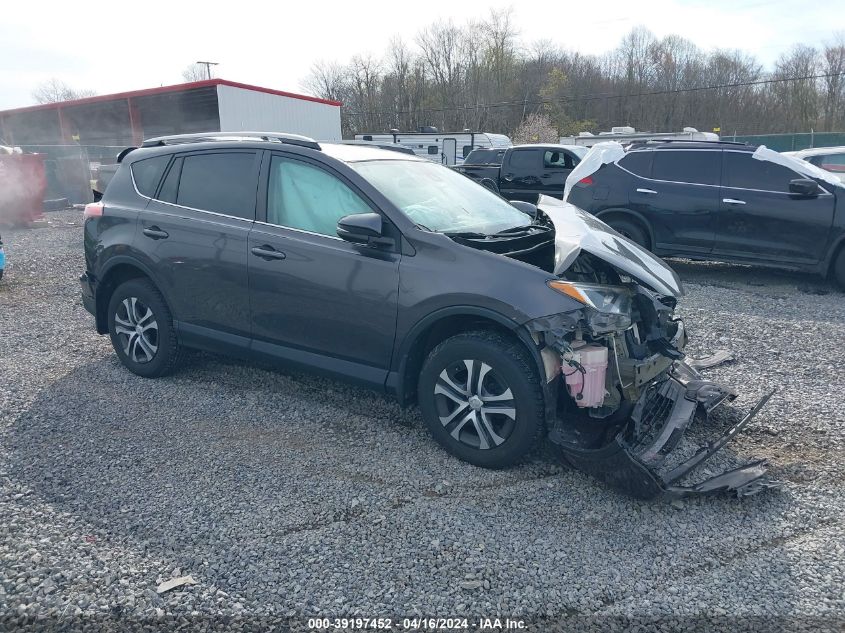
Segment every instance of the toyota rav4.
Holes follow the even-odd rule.
[[[751,462],[705,480],[696,480],[691,471],[718,451],[758,410],[765,398],[722,436],[680,459],[673,450],[700,416],[733,399],[734,391],[705,380],[683,359],[687,332],[674,310],[683,289],[676,275],[660,260],[593,217],[559,200],[541,198],[540,204],[512,203],[452,170],[412,156],[367,147],[325,144],[292,135],[259,133],[213,134],[157,138],[122,153],[120,166],[101,200],[85,208],[85,272],[81,279],[83,300],[101,334],[108,334],[119,359],[133,373],[152,379],[173,372],[187,347],[276,361],[358,383],[394,396],[403,404],[415,403],[434,438],[451,454],[478,466],[502,467],[520,460],[543,435],[559,445],[569,462],[638,497],[673,496],[728,490],[744,496],[770,486],[763,461]]]

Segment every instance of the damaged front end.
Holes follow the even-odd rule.
[[[672,270],[591,217],[585,219],[577,208],[563,221],[555,221],[555,228],[563,226],[569,241],[562,244],[558,234],[556,278],[548,286],[582,303],[584,308],[531,321],[526,324],[541,352],[545,367],[549,397],[556,403],[549,436],[573,466],[598,477],[636,498],[677,497],[727,491],[743,497],[777,485],[766,477],[766,461],[759,460],[733,467],[721,473],[696,480],[695,473],[749,423],[772,395],[767,394],[740,420],[719,436],[690,449],[689,430],[703,425],[714,409],[736,398],[734,390],[704,379],[696,367],[709,366],[708,361],[684,362],[687,334],[682,320],[673,315],[677,298],[683,291]],[[577,221],[585,224],[579,231],[590,236],[575,242],[579,230],[571,230]]]
[[[727,468],[723,472],[696,479],[696,475],[757,414],[772,394],[765,395],[743,418],[718,437],[695,444],[691,438],[707,427],[706,418],[718,407],[735,399],[733,390],[702,378],[698,370],[726,357],[685,362],[686,328],[673,312],[683,291],[677,275],[662,261],[609,228],[606,224],[565,202],[541,199],[537,222],[528,228],[490,238],[461,240],[469,246],[489,250],[542,267],[555,276],[548,281],[549,288],[576,300],[582,308],[533,320],[525,324],[538,348],[545,368],[549,436],[573,466],[602,479],[617,488],[637,498],[677,497],[728,491],[742,497],[779,485],[767,478],[763,459]]]

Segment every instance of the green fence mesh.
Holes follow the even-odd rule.
[[[818,133],[808,132],[806,133],[772,134],[766,135],[721,135],[722,140],[744,142],[754,145],[764,145],[770,149],[777,151],[792,151],[815,147],[822,147],[845,146],[845,132],[832,132]]]

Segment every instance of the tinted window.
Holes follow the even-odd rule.
[[[720,180],[721,150],[687,151],[658,150],[653,152],[652,178],[660,180],[688,183],[718,185]]]
[[[142,194],[148,197],[153,197],[166,167],[171,157],[170,155],[165,155],[138,161],[132,164],[131,168],[137,189]]]
[[[337,221],[342,217],[351,214],[372,212],[370,207],[353,191],[336,177],[320,168],[301,162],[277,157],[271,160],[267,207],[267,223],[308,231],[324,235],[336,236]]]
[[[630,152],[619,161],[619,165],[631,172],[642,177],[651,177],[652,158],[655,152],[649,151],[640,151],[638,152]]]
[[[511,153],[509,161],[510,167],[516,169],[529,169],[538,167],[538,163],[537,159],[538,153],[536,150],[518,150]]]
[[[804,177],[799,174],[785,167],[769,161],[754,159],[749,152],[735,152],[725,151],[724,181],[723,186],[730,187],[782,192],[789,192],[789,184],[791,180]]]
[[[255,155],[251,153],[216,153],[185,156],[182,166],[177,198],[177,204],[197,209],[216,212],[250,219],[254,217],[256,192]]]
[[[500,165],[504,154],[504,150],[493,150],[475,149],[469,155],[464,163],[469,164]]]
[[[430,145],[432,146],[428,146],[428,150],[427,150],[429,155],[436,155],[439,153],[438,146]]]
[[[462,157],[465,158],[473,151],[473,149],[472,145],[464,145],[462,149]]]

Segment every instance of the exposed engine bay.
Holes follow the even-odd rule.
[[[679,279],[666,264],[580,209],[553,199],[542,198],[533,224],[492,236],[452,238],[468,246],[488,250],[535,265],[550,273],[549,287],[580,302],[583,308],[528,321],[526,326],[538,348],[545,370],[549,439],[561,448],[569,463],[638,498],[676,497],[724,491],[743,497],[779,485],[767,478],[765,460],[752,461],[695,483],[684,483],[693,471],[724,447],[758,412],[772,394],[765,395],[737,424],[680,460],[672,455],[688,430],[737,396],[732,389],[704,379],[694,365],[707,366],[708,362],[686,363],[687,334],[683,321],[674,314],[678,299],[684,293]]]

